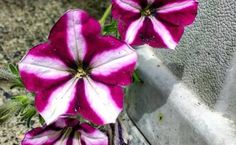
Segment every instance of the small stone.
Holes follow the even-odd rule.
[[[0,97],[0,106],[3,105],[3,101],[4,102],[2,97]]]
[[[0,54],[0,60],[4,59],[4,55],[2,54]]]
[[[8,99],[12,97],[12,95],[6,92],[5,93],[4,91],[3,96],[5,96],[7,100]]]

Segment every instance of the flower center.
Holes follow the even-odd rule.
[[[143,15],[148,16],[152,15],[151,14],[151,10],[149,9],[147,9],[143,11]]]
[[[147,7],[142,10],[141,9],[141,14],[144,16],[148,16],[156,14],[155,13],[156,9],[150,5],[147,6]]]
[[[62,135],[63,133],[62,138],[63,140],[67,138],[73,130],[73,128],[71,127],[67,127],[62,130]]]
[[[84,67],[78,67],[77,71],[75,75],[75,77],[80,78],[84,77],[88,74],[87,73],[83,68]]]

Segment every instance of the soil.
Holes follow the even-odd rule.
[[[0,68],[5,68],[9,63],[16,64],[21,59],[27,50],[40,43],[47,41],[47,37],[50,30],[53,25],[59,18],[63,13],[69,9],[73,9],[78,8],[86,10],[93,16],[98,19],[100,18],[108,5],[109,0],[0,0]],[[26,123],[21,121],[20,121],[19,117],[15,117],[6,123],[0,126],[0,145],[15,145],[20,144],[20,142],[23,137],[25,132],[31,129],[26,127]],[[12,96],[19,95],[25,91],[20,89],[10,89],[10,85],[6,81],[0,80],[0,105],[2,105],[6,100],[11,98]],[[36,120],[32,127],[38,126],[39,125]]]

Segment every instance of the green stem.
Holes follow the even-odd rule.
[[[142,80],[141,80],[139,75],[136,69],[133,74],[134,83],[138,82],[136,83],[142,83]]]
[[[99,22],[101,25],[103,27],[107,18],[109,15],[110,14],[112,5],[110,4],[107,8],[102,17],[99,21]]]

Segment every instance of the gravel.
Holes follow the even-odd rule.
[[[0,0],[0,68],[5,68],[9,63],[16,64],[22,57],[28,49],[42,42],[47,41],[47,37],[50,30],[53,25],[59,18],[63,13],[69,9],[79,8],[87,10],[91,15],[98,19],[106,8],[109,0],[96,0],[96,2],[93,0],[34,0],[36,1],[28,0]],[[26,124],[24,121],[20,121],[19,117],[15,117],[8,122],[0,126],[0,145],[15,145],[19,144],[23,137],[25,132],[31,128],[26,128]],[[0,79],[0,105],[4,104],[5,101],[13,96],[23,94],[25,93],[25,90],[14,88],[16,89],[10,89],[11,84],[7,82]],[[35,121],[34,122],[33,126],[39,126],[39,122]]]

